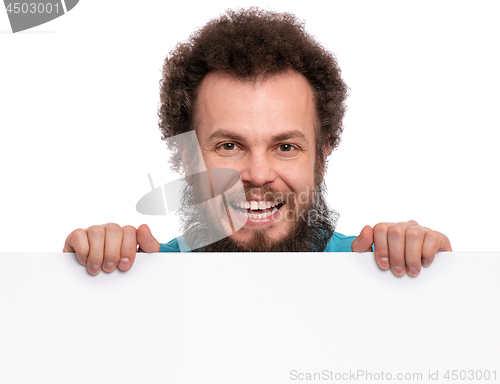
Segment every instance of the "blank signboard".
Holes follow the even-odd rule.
[[[378,269],[371,253],[205,254],[139,254],[131,271],[90,276],[71,253],[0,253],[0,383],[242,383],[369,382],[393,381],[408,382],[500,382],[500,253],[455,253],[438,253],[434,263],[415,278],[394,276]]]

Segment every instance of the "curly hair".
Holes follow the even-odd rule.
[[[197,92],[204,77],[210,72],[219,71],[233,76],[237,79],[253,81],[271,76],[291,69],[305,76],[312,88],[315,99],[319,130],[317,136],[317,152],[320,156],[326,149],[329,153],[338,146],[343,128],[342,121],[345,113],[348,88],[341,77],[341,73],[334,55],[325,49],[310,35],[304,30],[304,22],[289,13],[277,13],[253,7],[247,9],[229,10],[218,18],[210,20],[204,27],[193,33],[186,42],[178,44],[166,58],[163,67],[163,74],[160,84],[159,127],[162,133],[162,140],[194,129]],[[171,160],[173,170],[180,171],[180,156],[177,148],[170,148],[173,152]],[[326,139],[329,145],[325,147]]]

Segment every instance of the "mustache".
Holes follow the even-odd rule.
[[[263,201],[269,201],[274,202],[276,201],[283,202],[288,205],[290,209],[294,209],[296,204],[296,194],[291,191],[281,190],[273,186],[263,186],[259,187],[251,186],[244,186],[245,197],[247,201],[256,196],[262,197]]]

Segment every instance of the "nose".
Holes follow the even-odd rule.
[[[240,172],[243,182],[256,186],[261,186],[273,182],[277,176],[273,166],[273,162],[264,150],[262,151],[253,151],[243,158],[243,164]]]

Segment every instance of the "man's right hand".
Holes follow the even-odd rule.
[[[114,223],[107,223],[109,224],[89,226],[86,230],[79,228],[70,233],[66,240],[64,247],[63,252],[75,252],[78,260],[82,265],[86,265],[89,273],[93,275],[99,274],[103,270],[106,272],[111,272],[118,268],[123,271],[130,269],[135,260],[138,244],[141,251],[151,253],[159,252],[160,248],[160,244],[152,235],[148,226],[144,224],[137,229],[132,226],[126,226],[122,227]]]

